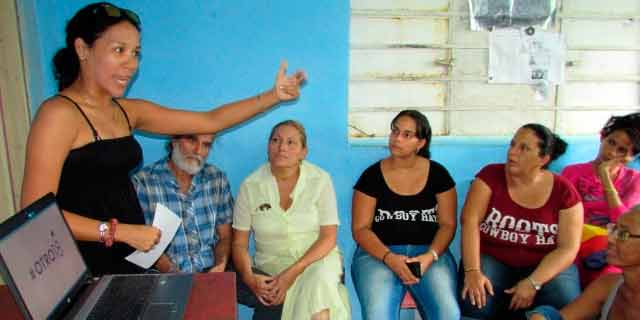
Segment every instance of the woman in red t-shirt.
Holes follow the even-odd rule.
[[[511,141],[506,163],[487,165],[477,175],[468,194],[462,214],[462,254],[461,273],[462,297],[461,307],[463,315],[480,319],[489,318],[511,318],[525,310],[540,304],[548,304],[560,308],[578,296],[580,292],[577,269],[572,263],[578,251],[582,227],[583,211],[579,196],[572,185],[566,179],[547,170],[549,163],[564,153],[567,144],[547,128],[539,124],[527,124],[518,130]]]

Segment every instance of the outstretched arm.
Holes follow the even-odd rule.
[[[167,108],[146,100],[124,99],[120,101],[130,116],[132,124],[136,129],[148,132],[167,135],[213,133],[229,128],[267,110],[282,101],[293,100],[299,98],[299,90],[306,77],[302,71],[298,71],[288,77],[286,73],[287,63],[283,61],[276,75],[276,79],[273,88],[252,97],[223,105],[205,112],[196,112]]]

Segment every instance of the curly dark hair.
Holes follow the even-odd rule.
[[[619,130],[625,132],[631,140],[633,147],[632,153],[635,157],[640,151],[640,113],[632,113],[627,115],[621,116],[613,116],[609,118],[609,119],[602,129],[600,133],[602,138],[606,137],[615,131]]]

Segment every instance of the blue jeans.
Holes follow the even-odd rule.
[[[448,250],[442,253],[438,261],[433,263],[422,276],[419,283],[409,286],[404,285],[394,272],[379,260],[371,256],[358,246],[354,255],[351,270],[355,288],[361,304],[363,320],[379,319],[384,320],[399,319],[400,304],[407,290],[412,295],[422,319],[435,320],[441,319],[446,320],[460,318],[460,311],[456,297],[456,264],[454,258]],[[429,247],[425,245],[393,245],[388,247],[393,253],[405,255],[411,257],[425,253]]]
[[[498,261],[489,255],[481,254],[481,267],[482,271],[491,282],[493,287],[494,296],[487,294],[487,303],[481,310],[471,304],[469,298],[461,301],[460,305],[464,316],[479,319],[511,319],[524,318],[524,312],[527,310],[518,310],[514,312],[509,312],[508,307],[512,296],[504,292],[532,273],[536,267],[523,267],[519,268],[506,265]],[[580,293],[580,289],[578,273],[576,266],[572,264],[566,269],[561,272],[548,282],[543,285],[540,291],[536,294],[533,304],[531,308],[541,305],[550,305],[558,309],[560,309],[567,304],[577,298]],[[459,273],[460,293],[464,282],[464,272],[461,267]]]
[[[562,316],[556,308],[546,305],[543,306],[539,306],[532,310],[526,313],[527,319],[530,319],[534,314],[538,314],[543,316],[545,320],[562,320]]]

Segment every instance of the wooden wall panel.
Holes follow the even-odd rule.
[[[349,100],[350,116],[348,122],[365,132],[374,132],[376,136],[388,134],[388,122],[394,113],[406,108],[413,108],[434,116],[438,135],[511,135],[514,129],[526,122],[540,122],[563,134],[587,135],[597,134],[608,115],[629,113],[640,109],[640,4],[637,0],[616,0],[603,2],[596,0],[560,0],[555,22],[548,31],[562,33],[567,43],[566,82],[556,86],[549,86],[545,95],[540,95],[532,86],[516,84],[487,84],[488,58],[488,31],[473,32],[469,28],[468,0],[428,1],[352,0]],[[366,136],[355,130],[350,130],[350,137],[354,138]]]
[[[0,219],[4,219],[14,213],[18,208],[24,165],[25,145],[29,127],[29,113],[23,67],[21,47],[18,28],[17,11],[14,0],[0,2],[0,132],[0,189]]]

